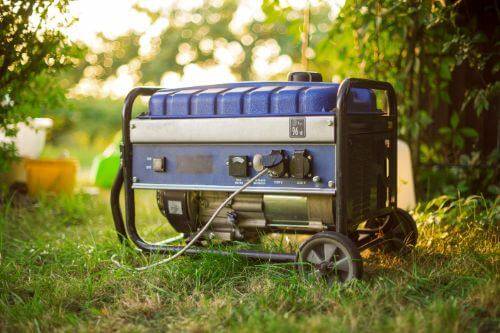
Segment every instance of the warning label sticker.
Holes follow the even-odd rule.
[[[292,138],[305,138],[306,136],[306,118],[304,117],[293,117],[295,118],[290,118],[289,125],[289,137]]]
[[[182,206],[182,202],[180,201],[174,201],[168,200],[168,211],[170,214],[177,215],[182,215],[183,213]]]

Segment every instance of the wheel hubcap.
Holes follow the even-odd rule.
[[[305,260],[313,266],[316,273],[321,276],[325,277],[330,281],[339,277],[343,280],[347,279],[351,274],[352,269],[349,263],[349,257],[338,245],[326,242],[312,247],[306,255]]]

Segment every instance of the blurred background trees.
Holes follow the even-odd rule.
[[[86,161],[109,143],[120,126],[119,111],[124,96],[133,86],[141,84],[172,87],[243,80],[285,80],[287,72],[305,68],[321,72],[325,80],[338,82],[349,75],[390,81],[395,87],[398,94],[400,118],[400,136],[411,145],[419,195],[428,198],[439,193],[482,193],[488,196],[498,196],[499,98],[499,7],[497,1],[377,0],[358,1],[328,0],[295,1],[291,0],[237,1],[233,0],[157,1],[130,0],[126,1],[75,1],[91,8],[97,22],[100,16],[110,21],[128,20],[130,28],[113,35],[104,29],[91,34],[84,30],[69,31],[69,35],[81,51],[79,57],[71,56],[73,66],[56,76],[50,74],[50,84],[56,84],[67,92],[68,99],[62,107],[58,99],[50,100],[50,107],[42,103],[31,109],[44,110],[56,120],[56,126],[52,139],[54,155],[60,146],[87,148],[74,150],[74,154]],[[39,73],[52,73],[68,62],[61,60],[61,54],[72,54],[61,36],[59,44],[44,43],[55,61]],[[302,50],[305,14],[310,21],[307,48]],[[12,96],[12,87],[5,91],[2,84],[0,96]],[[86,18],[80,13],[72,13],[82,24]],[[57,7],[63,15],[66,3],[61,1]],[[126,5],[129,12],[118,10]],[[62,91],[50,88],[50,93]],[[4,48],[1,55],[10,53]]]

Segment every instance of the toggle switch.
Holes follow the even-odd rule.
[[[152,170],[155,172],[165,172],[166,170],[166,158],[164,157],[153,157],[152,162]]]

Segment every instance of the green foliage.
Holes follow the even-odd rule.
[[[442,232],[456,231],[459,232],[466,232],[472,229],[478,229],[482,231],[492,230],[493,231],[499,229],[500,213],[500,198],[490,201],[480,196],[471,196],[464,198],[458,197],[458,198],[445,195],[433,199],[428,202],[421,205],[416,209],[415,215],[418,220],[420,220],[422,225],[427,225],[441,228]]]
[[[451,164],[443,166],[438,165],[425,169],[421,169],[421,178],[426,181],[427,197],[433,197],[435,193],[440,193],[453,196],[458,192],[466,194],[475,193],[484,193],[486,196],[494,198],[500,194],[500,189],[498,181],[500,171],[496,166],[500,158],[498,150],[494,150],[487,158],[481,158],[480,152],[474,152],[469,155],[463,154],[460,156],[457,164]],[[427,150],[427,146],[423,146],[422,150],[424,154],[428,154],[431,161],[435,160],[440,161],[436,156],[439,149],[431,150]]]
[[[457,201],[445,198],[421,206],[416,213],[421,238],[412,255],[402,258],[379,253],[371,253],[365,257],[365,279],[345,285],[328,286],[314,278],[304,277],[288,265],[249,262],[239,257],[221,257],[210,255],[180,258],[168,265],[138,273],[115,268],[108,258],[118,252],[120,260],[139,265],[165,258],[160,255],[142,255],[133,249],[119,245],[113,230],[107,199],[78,195],[74,197],[46,197],[34,206],[24,208],[0,207],[0,326],[6,331],[112,331],[119,327],[120,331],[168,331],[321,332],[334,330],[340,332],[414,332],[499,331],[498,239],[498,225],[486,222],[498,213],[497,204],[480,198],[469,198]],[[149,237],[158,231],[151,228],[151,221],[164,225],[165,221],[152,203],[153,194],[147,203],[139,199],[138,220],[148,222],[148,227],[139,231]],[[457,222],[466,228],[449,228]]]
[[[362,75],[383,79],[396,83],[396,89],[399,95],[399,109],[401,117],[400,132],[403,138],[409,142],[412,148],[417,176],[422,175],[420,182],[428,175],[419,168],[421,163],[459,164],[463,160],[476,160],[464,166],[471,168],[476,167],[478,154],[471,158],[464,154],[466,142],[475,142],[478,137],[476,129],[460,125],[467,105],[472,102],[477,115],[489,108],[488,101],[494,98],[496,83],[484,83],[480,89],[475,88],[468,91],[458,111],[451,111],[448,125],[442,125],[438,130],[439,136],[429,127],[444,109],[452,107],[449,91],[453,72],[462,65],[475,70],[485,77],[491,70],[491,65],[495,51],[485,52],[483,45],[494,42],[476,29],[477,23],[472,20],[466,25],[459,26],[458,21],[463,19],[459,2],[449,6],[445,2],[415,1],[408,3],[389,1],[369,1],[361,3],[353,1],[348,1],[339,20],[334,24],[332,40],[340,28],[353,30],[354,38],[350,48],[352,54],[349,58],[353,67],[357,59],[363,59]],[[459,177],[464,174],[460,171],[450,184],[457,182],[466,183],[462,190],[468,193],[469,187],[488,194],[488,182],[483,187],[473,186],[479,177]],[[488,177],[489,182],[498,180],[498,174],[493,177]],[[425,154],[425,150],[432,150],[432,154]],[[482,157],[480,162],[484,163],[486,155]],[[460,99],[452,102],[460,103]],[[498,155],[494,151],[491,156]]]
[[[48,29],[47,24],[53,20],[53,11],[63,16],[68,0],[9,1],[1,0],[0,5],[0,130],[5,132],[7,136],[15,136],[16,129],[11,125],[24,121],[29,116],[35,116],[40,114],[48,108],[60,104],[64,99],[64,93],[61,89],[57,80],[54,80],[54,74],[61,70],[70,64],[71,56],[77,53],[70,47],[64,35],[60,32],[60,28],[69,22],[60,23],[53,29]],[[1,143],[0,148],[0,173],[8,167],[8,163],[15,155],[15,149],[11,144]]]

